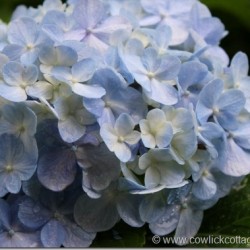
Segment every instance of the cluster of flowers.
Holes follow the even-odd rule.
[[[250,172],[250,79],[248,75],[248,58],[242,51],[235,55],[230,63],[227,55],[219,45],[220,40],[227,34],[220,20],[212,16],[207,7],[197,0],[70,0],[65,4],[58,0],[47,0],[36,9],[21,6],[16,9],[9,24],[0,23],[0,198],[0,247],[85,247],[90,245],[98,232],[109,230],[121,219],[132,227],[140,227],[147,223],[154,234],[165,235],[175,231],[175,237],[192,237],[197,233],[201,224],[204,210],[210,208],[225,195]]]

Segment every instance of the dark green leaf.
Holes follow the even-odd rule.
[[[199,247],[239,247],[250,247],[250,242],[244,242],[244,237],[249,239],[250,233],[250,178],[245,179],[241,188],[234,189],[228,196],[222,199],[213,207],[205,212],[204,220],[197,236],[198,237],[209,237],[209,235],[215,237],[239,237],[238,242],[236,239],[232,240],[232,244],[228,244],[224,243],[218,245],[214,244],[199,245]]]
[[[119,248],[124,247],[128,248],[133,247],[133,248],[138,247],[143,247],[145,243],[146,230],[145,227],[139,228],[133,228],[126,224],[122,222],[119,222],[113,229],[103,233],[98,233],[97,236],[92,245],[92,247],[106,247]]]

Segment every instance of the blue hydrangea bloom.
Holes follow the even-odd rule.
[[[0,94],[3,97],[11,101],[18,102],[25,101],[27,98],[27,93],[26,91],[28,90],[29,86],[31,86],[37,81],[38,77],[38,70],[36,66],[32,65],[25,67],[19,63],[17,62],[8,62],[8,63],[4,65],[2,70],[3,80],[1,85]]]
[[[33,156],[26,152],[23,142],[18,138],[13,135],[4,134],[0,136],[1,140],[0,141],[0,177],[1,181],[0,188],[0,196],[2,197],[9,192],[12,193],[18,193],[21,188],[21,181],[28,180],[34,173],[36,169],[37,163]]]
[[[129,145],[132,145],[137,144],[140,139],[140,134],[138,131],[134,131],[135,124],[132,118],[128,115],[124,113],[119,116],[115,122],[114,127],[110,124],[106,123],[103,124],[101,128],[100,133],[105,143],[111,152],[114,152],[119,159],[123,162],[127,162],[132,157],[131,152]]]
[[[163,236],[173,233],[175,237],[184,237],[187,241],[196,235],[202,222],[204,210],[211,208],[219,199],[229,194],[235,184],[239,184],[250,171],[250,82],[248,57],[242,52],[237,52],[230,62],[228,54],[220,47],[220,41],[227,33],[222,22],[211,14],[208,8],[198,0],[67,0],[46,0],[36,8],[20,6],[14,11],[9,24],[0,22],[0,247],[87,247],[91,245],[97,233],[110,230],[120,221],[134,227],[148,226],[152,233]]]

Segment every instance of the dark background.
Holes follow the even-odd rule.
[[[224,24],[229,33],[226,37],[222,40],[221,45],[226,51],[229,54],[230,58],[238,51],[242,51],[248,54],[249,58],[250,56],[250,0],[200,0],[208,6],[211,11],[213,15],[219,17]],[[0,17],[3,21],[8,22],[10,18],[11,14],[17,5],[23,4],[27,6],[32,6],[36,7],[44,1],[41,0],[0,0]]]

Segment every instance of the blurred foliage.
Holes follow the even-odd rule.
[[[250,231],[250,176],[249,178],[244,179],[242,183],[231,192],[230,195],[222,199],[213,207],[206,211],[202,225],[197,236],[198,237],[207,237],[210,235],[216,236],[231,237],[244,237],[249,239]],[[233,248],[231,247],[237,248],[242,247],[246,248],[250,248],[249,242],[243,242],[237,241],[233,244],[222,244],[218,247]],[[216,247],[216,244],[205,245],[201,245],[198,247]]]

